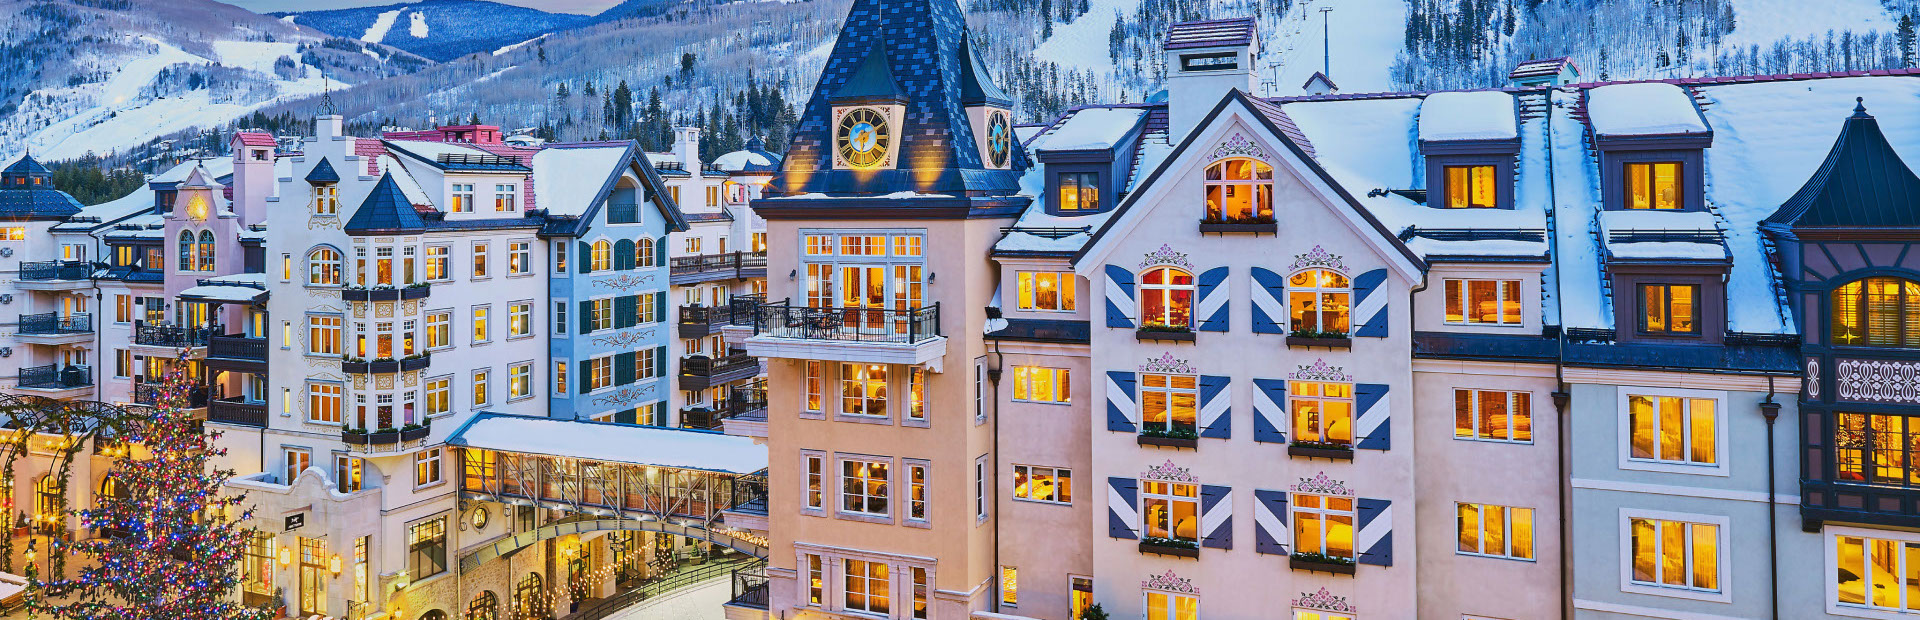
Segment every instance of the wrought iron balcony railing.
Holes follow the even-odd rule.
[[[17,386],[23,388],[50,389],[68,389],[90,386],[94,384],[90,366],[61,366],[56,363],[40,366],[19,369]]]
[[[778,337],[812,340],[874,342],[913,344],[939,337],[939,303],[924,307],[901,310],[880,308],[819,308],[793,305],[787,302],[779,304],[763,304],[756,309],[755,333]]]
[[[20,265],[20,279],[27,281],[81,280],[89,279],[92,272],[92,267],[90,263],[78,261],[57,261],[27,262]]]
[[[177,347],[198,347],[207,346],[214,334],[224,332],[221,326],[202,327],[193,327],[177,325],[151,324],[141,321],[135,321],[134,343],[138,345]]]
[[[17,333],[27,335],[55,335],[85,333],[90,333],[92,329],[91,313],[78,313],[62,316],[55,312],[37,314],[22,315],[19,320]]]

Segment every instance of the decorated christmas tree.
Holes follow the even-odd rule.
[[[238,562],[252,530],[236,526],[248,515],[235,516],[243,496],[221,496],[221,486],[235,472],[211,468],[208,460],[224,453],[211,445],[218,436],[205,434],[188,412],[189,392],[193,387],[184,354],[171,366],[157,390],[153,413],[113,438],[133,447],[127,458],[118,459],[111,473],[121,492],[99,499],[96,509],[79,511],[82,526],[96,532],[114,533],[76,542],[55,542],[49,554],[76,551],[94,560],[73,579],[33,583],[32,608],[61,618],[132,620],[174,620],[188,618],[216,620],[265,618],[265,613],[243,606],[228,595],[238,584]]]

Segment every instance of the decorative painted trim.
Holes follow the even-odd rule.
[[[1210,154],[1210,160],[1216,160],[1234,156],[1242,156],[1271,161],[1271,157],[1260,144],[1248,138],[1244,134],[1236,132],[1229,138],[1218,145]]]
[[[650,274],[645,275],[623,274],[614,277],[594,279],[593,285],[625,292],[652,282],[655,278],[655,274]]]
[[[1809,399],[1813,399],[1817,400],[1820,396],[1820,372],[1821,366],[1819,357],[1808,356],[1805,364],[1806,372],[1805,388]]]
[[[655,338],[656,328],[648,328],[639,330],[627,331],[593,336],[591,340],[593,345],[600,346],[629,347],[649,341]]]
[[[1839,359],[1835,364],[1837,397],[1842,400],[1872,402],[1886,402],[1910,404],[1920,403],[1920,363],[1878,360]],[[1817,367],[1810,363],[1809,377],[1817,376]]]
[[[650,383],[642,387],[629,387],[620,389],[592,399],[592,404],[596,406],[625,406],[639,401],[644,397],[652,395],[658,383]]]
[[[1349,271],[1341,256],[1329,253],[1322,246],[1316,245],[1308,252],[1296,255],[1295,259],[1288,269],[1289,273],[1308,268],[1328,268],[1344,273]]]
[[[334,216],[309,216],[307,224],[308,230],[342,230],[344,224],[341,218]]]
[[[1139,365],[1138,370],[1142,372],[1181,374],[1196,374],[1197,370],[1189,364],[1187,360],[1173,358],[1169,351],[1158,358],[1149,358],[1146,362]]]
[[[1288,374],[1288,378],[1298,380],[1344,382],[1353,382],[1353,377],[1343,372],[1343,367],[1331,366],[1322,359],[1317,359],[1312,365],[1299,365],[1297,372]]]
[[[1176,251],[1167,244],[1163,244],[1159,249],[1144,255],[1140,267],[1145,268],[1151,266],[1176,266],[1189,270],[1193,269],[1186,253]]]
[[[1188,468],[1178,467],[1169,460],[1160,465],[1152,466],[1140,474],[1139,479],[1184,483],[1199,483],[1198,478],[1192,474]]]
[[[1300,483],[1289,486],[1290,490],[1296,492],[1345,496],[1355,496],[1354,491],[1345,486],[1344,481],[1331,479],[1325,472],[1321,471],[1311,478],[1300,478]]]
[[[1143,589],[1147,589],[1189,594],[1199,594],[1198,590],[1191,579],[1181,578],[1173,570],[1169,570],[1162,575],[1151,575],[1140,584]]]
[[[1290,601],[1294,607],[1299,608],[1348,613],[1356,613],[1357,609],[1347,602],[1347,597],[1333,595],[1328,589],[1323,587],[1317,592],[1303,592],[1301,597]]]

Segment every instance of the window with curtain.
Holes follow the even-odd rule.
[[[1214,163],[1207,167],[1204,174],[1206,209],[1205,220],[1218,222],[1273,222],[1273,168],[1270,164],[1247,158],[1231,158]]]
[[[1637,162],[1624,164],[1625,188],[1625,208],[1632,209],[1674,210],[1684,208],[1681,192],[1682,162]]]
[[[1497,208],[1495,177],[1496,168],[1492,165],[1473,165],[1471,166],[1446,166],[1444,170],[1446,197],[1445,207],[1450,209],[1471,208]]]
[[[315,249],[307,255],[308,271],[308,284],[320,286],[336,286],[341,283],[342,265],[341,254],[336,250],[324,247]]]
[[[1149,270],[1143,275],[1140,286],[1141,320],[1144,329],[1167,329],[1184,331],[1191,329],[1191,316],[1195,293],[1194,277],[1190,272],[1172,267],[1157,267]]]
[[[1292,274],[1288,280],[1287,291],[1292,333],[1297,336],[1314,337],[1344,337],[1348,335],[1352,293],[1349,279],[1341,273],[1326,269],[1308,269]]]
[[[1837,345],[1910,348],[1920,347],[1920,282],[1897,277],[1870,277],[1848,283],[1834,290],[1831,296],[1830,341]]]
[[[191,271],[197,268],[198,262],[195,257],[196,247],[195,237],[191,231],[181,231],[178,240],[178,251],[180,270],[185,271]]]
[[[216,271],[215,260],[215,239],[212,231],[202,230],[199,235],[198,259],[198,271],[209,272]]]

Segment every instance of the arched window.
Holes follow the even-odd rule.
[[[322,247],[311,251],[307,258],[309,271],[308,285],[338,286],[341,282],[342,260],[340,253],[332,248]]]
[[[542,577],[539,573],[530,572],[516,585],[513,600],[514,617],[521,618],[543,618],[546,614]]]
[[[447,620],[447,613],[437,609],[435,610],[431,610],[421,615],[419,620]]]
[[[198,263],[195,257],[196,244],[193,232],[183,230],[180,234],[178,243],[179,249],[179,263],[181,271],[192,271],[196,269]]]
[[[498,603],[496,595],[491,591],[482,591],[471,600],[465,615],[465,620],[496,620],[498,611]]]
[[[1894,347],[1920,347],[1920,282],[1897,277],[1870,277],[1845,284],[1832,293],[1831,341],[1835,344],[1854,346]]]
[[[639,268],[647,268],[656,267],[656,253],[655,244],[653,240],[649,238],[641,238],[635,242],[635,265]]]
[[[1272,205],[1273,195],[1273,167],[1266,163],[1248,158],[1233,158],[1214,163],[1205,170],[1206,212],[1207,221],[1245,223],[1273,221]]]
[[[60,497],[60,488],[59,479],[53,475],[45,475],[35,482],[35,509],[34,518],[45,523],[49,526],[54,526],[62,521],[64,511]]]
[[[591,259],[589,267],[591,271],[611,270],[612,266],[612,244],[606,240],[602,239],[593,243],[591,247]]]
[[[1294,273],[1288,281],[1288,301],[1291,317],[1291,327],[1295,335],[1311,337],[1345,337],[1349,331],[1349,315],[1352,294],[1349,279],[1344,275],[1330,269],[1307,269]]]
[[[198,261],[199,271],[206,272],[216,271],[215,262],[215,239],[212,231],[202,230],[199,236]]]
[[[105,476],[102,481],[99,492],[99,498],[122,498],[125,491],[124,487],[113,476]]]
[[[1142,314],[1141,319],[1143,328],[1168,328],[1180,330],[1191,330],[1191,314],[1194,297],[1194,279],[1191,273],[1174,267],[1158,267],[1148,271],[1143,275],[1140,293]]]
[[[613,252],[616,270],[631,270],[635,268],[636,264],[634,253],[634,243],[630,240],[622,239],[615,243]]]

